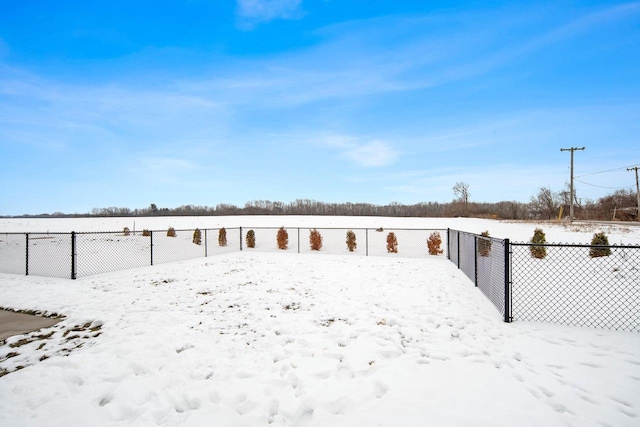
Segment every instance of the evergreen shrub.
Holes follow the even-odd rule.
[[[397,253],[398,251],[398,247],[397,249],[398,244],[396,236],[394,232],[390,232],[387,237],[387,252],[390,253]]]
[[[249,230],[246,235],[246,243],[248,248],[255,248],[255,234],[254,230]]]
[[[347,233],[347,238],[346,243],[348,248],[350,252],[352,252],[356,249],[357,245],[356,241],[356,237],[355,233],[351,230],[350,229]]]
[[[485,257],[489,256],[491,251],[492,241],[491,241],[489,232],[488,230],[481,233],[480,236],[485,238],[477,238],[477,247],[479,255]]]
[[[226,230],[224,227],[219,230],[218,238],[218,242],[220,247],[226,247],[227,245],[227,235]]]
[[[288,247],[288,232],[283,228],[285,227],[282,227],[278,230],[277,235],[277,245],[279,249],[286,250]]]
[[[530,246],[531,255],[535,258],[543,259],[547,256],[547,251],[545,246],[538,246],[532,245],[534,246]],[[538,244],[546,244],[546,237],[544,231],[539,228],[534,229],[534,234],[531,240],[531,243]]]
[[[197,227],[194,231],[193,236],[193,240],[192,240],[194,244],[201,245],[201,229],[200,231]]]
[[[611,255],[611,249],[607,247],[591,247],[589,253],[590,257],[593,258],[599,257],[603,257]],[[598,245],[605,246],[609,246],[608,238],[604,232],[595,233],[590,244],[596,246]]]
[[[314,229],[310,231],[310,238],[309,236],[311,250],[314,250],[319,251],[322,247],[322,237],[320,233],[315,229]]]
[[[429,255],[437,255],[443,253],[443,249],[442,251],[441,246],[442,241],[439,232],[435,232],[431,233],[427,241]]]

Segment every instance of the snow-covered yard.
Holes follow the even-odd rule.
[[[244,251],[69,280],[5,274],[0,275],[0,306],[65,314],[66,318],[51,329],[11,338],[0,349],[0,367],[12,372],[0,378],[0,426],[134,425],[243,426],[270,425],[418,426],[429,425],[464,426],[632,426],[640,424],[640,334],[526,322],[504,324],[495,308],[445,256],[415,258]],[[440,228],[439,220],[375,218],[324,219],[299,217],[297,226],[351,226],[369,227],[382,226]],[[536,226],[462,219],[449,227],[478,232],[488,228],[493,235],[526,241]],[[588,241],[592,231],[579,232],[549,225],[549,241]],[[638,243],[637,230],[607,230],[624,243]]]

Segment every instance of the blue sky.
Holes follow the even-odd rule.
[[[328,202],[407,203],[452,201],[455,182],[468,182],[472,202],[528,201],[543,186],[559,192],[569,180],[569,155],[559,148],[587,147],[574,155],[577,197],[594,200],[621,188],[635,188],[635,175],[624,168],[640,164],[640,2],[483,2],[303,0],[49,1],[3,2],[0,17],[0,215],[52,212],[85,213],[96,207],[129,207],[234,204],[241,206],[249,200],[291,201],[301,198]]]

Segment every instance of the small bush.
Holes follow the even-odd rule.
[[[546,258],[547,252],[546,247],[542,246],[530,246],[531,255],[535,258],[542,259]],[[537,228],[534,230],[534,234],[531,240],[531,243],[538,244],[546,244],[546,238],[545,234],[541,228]]]
[[[123,235],[125,236],[129,236],[130,234],[130,229],[128,227],[124,227],[123,230]]]
[[[246,243],[248,248],[255,248],[255,234],[254,230],[249,230],[246,235]]]
[[[226,247],[227,245],[227,235],[226,230],[224,227],[220,229],[218,235],[218,242],[220,247]]]
[[[151,231],[147,229],[143,229],[142,234],[143,236],[147,237],[151,236]]]
[[[397,249],[398,244],[396,236],[394,232],[390,232],[387,237],[387,252],[390,253],[397,253],[398,251],[398,247]]]
[[[350,229],[347,233],[347,238],[346,243],[348,248],[350,252],[352,252],[356,249],[357,245],[356,241],[356,237],[355,233],[351,230]]]
[[[194,231],[193,236],[193,243],[199,245],[201,245],[201,232],[197,227]]]
[[[492,243],[490,239],[490,235],[488,230],[481,233],[480,236],[485,237],[477,239],[478,252],[480,256],[486,257],[490,255]]]
[[[167,231],[167,236],[170,237],[176,237],[176,232],[174,228],[173,227],[169,227]]]
[[[599,257],[603,257],[611,255],[611,249],[607,247],[591,247],[589,253],[590,257],[593,258]],[[609,246],[608,238],[604,232],[594,234],[591,245],[598,246]]]
[[[277,245],[279,249],[286,250],[288,247],[288,232],[283,228],[285,227],[282,227],[278,230],[277,235]]]
[[[437,255],[443,253],[443,249],[442,251],[441,246],[442,241],[439,232],[432,232],[427,241],[429,255]]]
[[[322,237],[320,233],[315,229],[314,229],[310,231],[310,238],[309,236],[311,250],[314,250],[319,251],[322,247]]]

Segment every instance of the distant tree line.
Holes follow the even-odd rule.
[[[594,220],[603,220],[634,221],[638,219],[637,201],[637,197],[634,191],[625,189],[621,189],[599,199],[597,201],[589,200],[574,199],[575,219]],[[566,189],[558,192],[553,191],[548,188],[541,188],[538,194],[532,197],[529,206],[529,215],[534,218],[547,219],[557,219],[561,208],[565,215],[569,212],[570,202],[570,191]]]
[[[463,216],[500,219],[536,219],[547,220],[558,219],[562,206],[565,217],[569,210],[569,191],[554,192],[549,188],[543,188],[527,203],[512,201],[505,201],[494,203],[481,203],[469,201],[468,186],[455,193],[458,197],[453,201],[444,203],[434,202],[425,202],[414,204],[403,204],[394,202],[386,205],[379,205],[367,203],[329,203],[308,199],[300,199],[287,203],[277,201],[261,200],[250,201],[241,207],[231,204],[219,204],[214,206],[184,205],[173,208],[159,207],[153,203],[148,208],[134,209],[119,207],[95,208],[85,214],[69,214],[58,212],[52,214],[24,215],[26,217],[101,217],[156,216],[206,216],[241,215],[314,215],[359,216],[420,217],[454,217]],[[584,201],[574,202],[575,215],[576,219],[602,220],[636,220],[636,194],[630,190],[620,190],[594,201]]]

